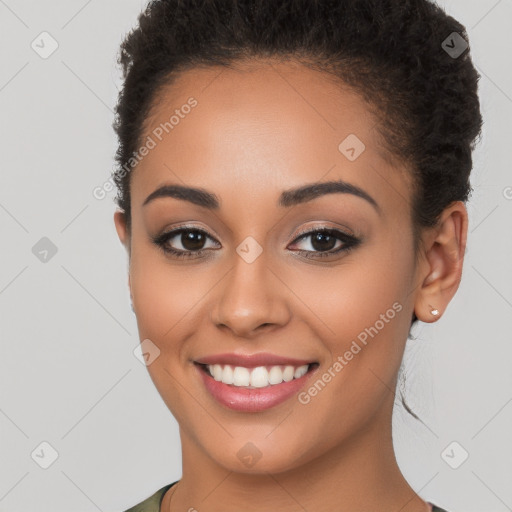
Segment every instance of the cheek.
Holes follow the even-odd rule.
[[[305,271],[294,273],[286,272],[284,279],[292,283],[294,292],[310,309],[309,317],[319,326],[321,339],[329,340],[333,352],[341,341],[355,339],[375,324],[386,338],[393,333],[403,332],[404,326],[408,327],[410,320],[406,318],[407,302],[411,300],[411,282],[413,259],[403,248],[397,249],[400,244],[388,243],[375,243],[351,254],[338,265],[327,269]]]
[[[137,248],[133,245],[130,267],[130,279],[140,341],[149,339],[159,348],[159,355],[146,368],[156,388],[169,409],[179,422],[185,424],[188,420],[185,412],[190,408],[189,395],[183,392],[182,382],[186,382],[188,366],[183,348],[192,328],[191,320],[194,315],[194,305],[200,303],[207,290],[202,290],[199,281],[193,277],[194,270],[187,270],[183,267],[169,265],[159,253],[151,248]]]
[[[314,313],[309,313],[310,320],[318,327],[317,336],[321,339],[328,350],[333,363],[341,357],[342,370],[339,364],[333,388],[344,388],[344,399],[353,401],[353,407],[369,401],[361,400],[363,394],[378,396],[387,386],[392,387],[401,362],[410,324],[410,278],[412,274],[413,256],[403,245],[389,241],[353,254],[342,265],[333,268],[332,272],[318,273],[314,276],[305,273],[296,283],[294,290],[300,297],[307,297],[306,302]]]
[[[139,325],[149,337],[163,338],[167,333],[171,336],[170,331],[177,322],[186,316],[193,306],[198,303],[207,291],[202,289],[201,283],[194,275],[194,271],[183,267],[173,267],[165,263],[161,257],[157,260],[153,257],[141,255],[140,258],[132,257],[131,273],[132,292],[134,300],[134,307],[137,313],[137,320]]]
[[[345,272],[340,272],[338,278],[309,280],[304,277],[301,285],[304,289],[313,287],[323,292],[315,294],[316,299],[309,304],[322,321],[315,320],[315,325],[321,326],[317,332],[329,354],[329,358],[317,378],[327,384],[317,383],[316,379],[302,397],[311,420],[322,426],[327,436],[347,435],[376,415],[392,396],[410,321],[404,301],[403,271],[397,261],[397,268],[377,264],[360,269],[355,265]]]

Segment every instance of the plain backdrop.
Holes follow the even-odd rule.
[[[0,260],[0,512],[123,511],[181,476],[181,456],[177,424],[151,382],[145,366],[133,354],[139,340],[127,285],[127,258],[113,226],[114,191],[99,201],[91,191],[109,178],[117,142],[111,124],[121,79],[116,59],[119,44],[145,4],[142,0],[0,0],[0,177]],[[418,422],[397,405],[394,417],[394,434],[397,457],[404,474],[417,493],[453,512],[504,512],[512,510],[512,335],[512,174],[511,170],[512,76],[510,55],[512,48],[512,0],[452,0],[439,3],[467,27],[475,63],[481,75],[480,92],[485,125],[481,141],[474,155],[473,195],[468,205],[470,223],[463,277],[458,293],[438,323],[418,325],[406,350],[407,400],[424,422]]]

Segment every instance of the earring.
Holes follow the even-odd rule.
[[[433,309],[431,305],[428,305],[432,308],[431,310],[431,314],[434,316],[438,316],[439,314],[439,313],[438,309]]]
[[[135,312],[134,307],[133,304],[133,303],[131,300],[131,306],[132,312],[136,313]]]

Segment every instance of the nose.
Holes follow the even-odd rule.
[[[220,329],[229,330],[238,337],[253,338],[263,331],[281,327],[287,324],[291,317],[290,309],[286,297],[290,295],[289,290],[278,277],[276,270],[269,267],[263,253],[253,263],[248,263],[237,255],[234,260],[234,265],[217,288],[217,292],[210,316],[213,323]]]

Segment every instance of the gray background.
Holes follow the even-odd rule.
[[[110,177],[116,142],[111,126],[120,77],[115,58],[122,36],[134,25],[143,0],[90,0],[42,1],[0,0],[0,65],[1,151],[0,224],[2,244],[0,274],[0,511],[120,511],[136,503],[182,475],[177,424],[153,386],[146,369],[132,353],[138,342],[135,318],[130,309],[127,282],[127,257],[117,238],[112,219],[114,192],[101,201],[94,198],[91,191]],[[397,459],[407,479],[420,495],[454,512],[504,512],[512,509],[512,387],[510,322],[512,318],[512,182],[511,168],[512,72],[510,67],[512,0],[456,0],[439,2],[467,27],[475,62],[481,74],[480,91],[485,122],[483,138],[475,154],[473,184],[475,191],[468,206],[470,225],[463,279],[458,293],[438,323],[418,326],[406,352],[408,402],[426,424],[419,423],[398,406],[394,419]],[[46,30],[60,46],[45,60],[30,46]],[[58,250],[43,263],[31,250],[45,236]],[[47,470],[39,466],[52,456],[44,440],[58,452],[58,458]],[[461,460],[464,449],[470,456],[457,470],[448,465]]]

